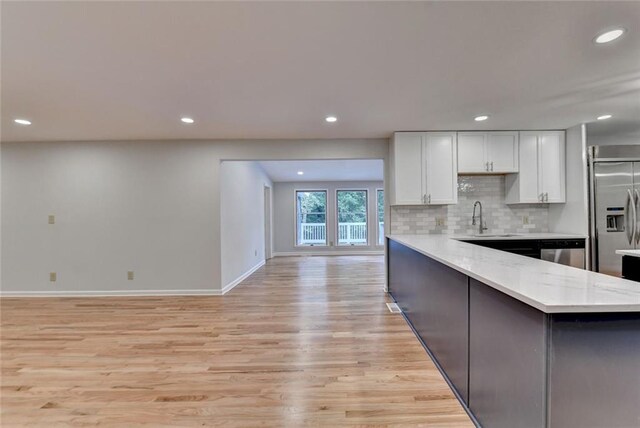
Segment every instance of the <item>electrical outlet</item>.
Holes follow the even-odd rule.
[[[438,226],[443,227],[445,224],[445,219],[442,217],[436,217],[436,226]]]
[[[529,224],[529,217],[527,216],[522,216],[522,224],[525,225]]]
[[[127,274],[127,279],[130,280],[134,280],[134,271],[128,271]]]
[[[57,273],[55,272],[50,272],[49,278],[50,280],[50,282],[56,282],[57,280]]]
[[[329,246],[333,246],[334,244],[334,242],[333,241],[329,241]]]
[[[49,215],[48,218],[48,224],[52,225],[55,224],[55,215]]]

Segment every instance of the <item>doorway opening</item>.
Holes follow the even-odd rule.
[[[385,230],[384,217],[384,164],[382,159],[350,160],[303,160],[299,161],[283,160],[258,162],[273,183],[272,193],[273,231],[273,256],[308,255],[356,255],[383,254]]]
[[[347,160],[280,160],[222,161],[221,166],[221,264],[223,287],[230,289],[272,258],[287,256],[370,256],[384,254],[385,226],[384,163],[383,159],[351,159]]]

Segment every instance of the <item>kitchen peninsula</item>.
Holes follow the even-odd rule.
[[[464,242],[447,235],[392,235],[387,238],[388,280],[389,291],[402,310],[405,317],[449,382],[458,397],[483,427],[640,427],[640,287],[634,282]]]

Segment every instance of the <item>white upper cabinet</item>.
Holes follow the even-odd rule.
[[[487,173],[486,148],[486,134],[478,132],[460,132],[458,135],[458,173]]]
[[[424,134],[423,139],[424,190],[426,203],[434,205],[453,204],[457,203],[457,154],[456,133],[449,133],[432,132]]]
[[[507,132],[497,131],[495,132],[462,132],[458,133],[458,172],[462,174],[466,173],[477,174],[486,174],[511,173],[518,172],[518,132]]]
[[[566,171],[565,160],[565,136],[564,132],[542,132],[539,137],[539,186],[545,202],[554,203],[563,203],[566,201],[565,188]]]
[[[529,131],[520,133],[519,161],[519,174],[508,175],[505,181],[506,191],[506,203],[510,204],[519,203],[562,203],[566,202],[565,187],[565,136],[564,131]]]
[[[518,172],[519,168],[518,132],[489,132],[487,138],[487,159],[490,171],[496,173],[513,173]]]
[[[397,132],[393,137],[391,144],[391,186],[390,205],[427,205],[452,204],[457,203],[457,146],[455,133]]]
[[[420,205],[424,203],[423,182],[422,149],[423,133],[417,132],[399,132],[394,134],[391,148],[392,188],[392,192],[390,200],[390,205]]]
[[[538,156],[538,134],[533,133],[523,132],[520,136],[520,145],[519,149],[520,155],[520,168],[518,176],[509,176],[506,180],[507,186],[506,203],[534,203],[541,202],[538,181],[538,167],[539,163]],[[514,179],[519,182],[513,185],[511,189],[508,183]]]

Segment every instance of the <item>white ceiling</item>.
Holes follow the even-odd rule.
[[[384,169],[382,160],[317,160],[307,161],[265,161],[259,162],[269,177],[275,182],[301,182],[324,181],[382,181],[384,177]],[[302,171],[304,175],[297,175],[298,171]]]
[[[1,19],[2,141],[44,140],[174,139],[209,138],[340,138],[385,137],[396,130],[567,128],[606,113],[615,115],[611,122],[640,120],[640,2],[180,2],[3,2]],[[609,45],[597,46],[591,41],[599,31],[615,24],[629,29],[625,37]],[[12,123],[19,116],[34,121],[28,128]],[[180,123],[180,115],[190,115],[197,121],[193,126]],[[492,115],[489,121],[476,123],[471,118],[482,113]],[[340,121],[330,125],[323,120],[327,114],[337,115]]]

